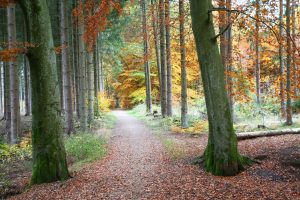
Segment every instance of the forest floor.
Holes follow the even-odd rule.
[[[109,153],[104,159],[93,162],[74,174],[72,178],[64,182],[59,182],[34,186],[19,195],[11,197],[11,199],[116,199],[294,199],[300,199],[300,172],[299,163],[295,162],[300,156],[300,135],[288,135],[239,141],[239,148],[241,153],[260,160],[262,164],[255,164],[236,176],[230,177],[217,177],[205,172],[202,167],[190,164],[192,159],[202,154],[205,148],[207,140],[207,134],[203,134],[196,138],[189,135],[167,133],[161,134],[155,134],[142,122],[122,111],[113,112],[117,117],[117,123],[109,144]]]

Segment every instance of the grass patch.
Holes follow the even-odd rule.
[[[83,164],[87,163],[103,158],[107,153],[107,145],[106,147],[107,142],[106,140],[98,136],[94,135],[90,133],[78,133],[80,134],[73,135],[65,139],[65,146],[69,162],[72,162],[73,164],[72,168],[79,169]]]
[[[163,141],[162,142],[165,149],[169,155],[170,155],[171,159],[175,160],[180,159],[184,157],[185,157],[186,153],[185,149],[184,149],[183,145],[182,145],[178,142],[173,139],[163,139]]]

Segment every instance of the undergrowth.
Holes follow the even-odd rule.
[[[103,158],[106,154],[107,153],[106,140],[98,136],[94,135],[90,133],[78,133],[78,134],[70,136],[65,139],[65,144],[67,156],[70,162],[74,163],[73,164],[73,168],[81,168],[79,167],[83,165],[82,164],[94,161]]]

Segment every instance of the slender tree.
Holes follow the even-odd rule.
[[[80,126],[82,131],[86,131],[87,125],[87,115],[86,102],[87,98],[86,89],[86,55],[85,44],[83,39],[84,29],[85,31],[84,20],[84,14],[82,9],[82,12],[78,18],[78,37],[79,55],[78,76],[79,76],[78,81],[79,88],[78,89],[79,94],[78,96],[79,106]]]
[[[32,137],[33,153],[33,169],[32,173],[31,184],[36,184],[68,179],[69,175],[67,167],[66,156],[63,140],[63,135],[62,122],[60,116],[60,99],[57,74],[56,70],[56,56],[54,50],[53,37],[51,27],[51,22],[46,0],[18,0],[22,7],[25,16],[26,24],[26,29],[30,38],[29,42],[33,44],[39,44],[34,47],[28,49],[28,57],[30,65],[32,92],[32,129],[33,133]]]
[[[141,0],[142,19],[143,29],[143,34],[144,52],[144,63],[145,77],[146,95],[146,106],[147,112],[152,113],[152,106],[151,87],[150,67],[149,58],[149,44],[148,37],[147,22],[147,18],[146,14],[147,14],[146,4],[145,0]]]
[[[60,26],[61,34],[60,32],[62,49],[61,53],[62,69],[63,91],[64,109],[65,107],[64,112],[65,118],[66,128],[65,132],[69,135],[73,132],[73,125],[74,127],[73,118],[72,97],[72,89],[71,74],[70,55],[70,51],[68,35],[68,21],[66,4],[66,0],[60,0]]]
[[[151,9],[152,21],[153,35],[155,47],[156,60],[157,66],[158,78],[160,91],[162,90],[161,83],[161,65],[160,48],[159,34],[158,29],[158,22],[157,18],[158,14],[154,11],[156,11],[156,7],[157,3],[156,0],[151,0]],[[161,98],[161,92],[160,94],[160,100]]]
[[[291,14],[290,10],[291,4],[290,0],[287,0],[286,3],[286,33],[287,51],[286,70],[287,74],[286,81],[287,81],[286,86],[286,97],[287,95],[286,110],[287,115],[286,118],[286,125],[291,125],[293,124],[292,119],[292,111],[291,92],[292,92],[291,87],[291,59],[292,59],[291,55],[292,51],[291,44],[291,20]]]
[[[284,118],[286,117],[286,110],[285,101],[284,76],[284,68],[283,49],[283,11],[283,0],[279,0],[279,5],[280,9],[279,16],[279,34],[280,38],[279,45],[279,55],[280,79],[280,97],[281,105],[280,109],[281,117]]]
[[[170,20],[170,0],[165,0],[165,23],[166,29],[165,27],[166,35],[166,58],[167,76],[167,116],[172,116],[172,74],[171,47],[171,39]]]
[[[261,96],[260,91],[260,67],[261,69],[260,62],[260,36],[259,38],[260,24],[259,20],[260,14],[260,0],[256,0],[256,13],[255,30],[255,46],[256,64],[255,72],[256,86],[256,101],[259,106],[260,104],[260,100]]]
[[[165,28],[165,11],[164,0],[159,0],[159,7],[160,31],[160,50],[161,56],[160,54],[161,62],[161,107],[161,112],[163,117],[166,117],[167,115],[167,72],[166,55]]]
[[[90,126],[94,119],[94,83],[94,49],[89,49],[87,50],[88,58],[87,75],[87,80],[88,98],[88,119],[87,117],[88,123]]]
[[[179,15],[180,29],[179,27],[180,33],[180,42],[181,62],[181,127],[183,128],[187,128],[188,126],[188,119],[187,112],[188,114],[187,95],[187,81],[186,62],[186,53],[185,34],[185,13],[184,0],[179,0]]]
[[[11,144],[15,144],[20,133],[20,116],[19,85],[18,68],[16,59],[13,61],[9,61],[10,79],[10,95],[11,113],[10,138],[10,142]],[[10,3],[7,8],[8,31],[8,37],[9,49],[13,49],[16,48],[16,18],[15,14],[16,10],[16,4],[14,3]]]
[[[232,117],[225,86],[225,78],[224,67],[222,64],[222,59],[219,52],[218,45],[214,28],[212,13],[209,11],[213,8],[211,0],[190,0],[190,5],[192,20],[192,26],[195,38],[201,73],[204,89],[207,110],[209,123],[209,134],[208,143],[203,157],[204,161],[205,169],[215,175],[236,175],[243,167],[244,163],[248,160],[238,154],[237,143],[237,138],[233,126]]]
[[[232,74],[233,70],[232,55],[232,28],[231,13],[229,12],[227,12],[227,25],[229,26],[227,32],[226,31],[227,50],[227,55],[226,53],[227,59],[226,58],[227,64],[226,68],[227,72],[226,75],[227,77],[227,83],[228,97],[232,115],[234,116],[234,111],[233,86],[233,81]],[[232,4],[231,0],[226,0],[226,8],[229,10],[233,9],[232,8],[231,4]]]

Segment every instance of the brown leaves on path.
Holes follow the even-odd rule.
[[[115,111],[118,121],[110,145],[110,154],[105,158],[87,166],[79,172],[75,173],[73,178],[61,183],[54,183],[35,186],[22,194],[11,198],[12,199],[127,199],[294,199],[300,199],[299,167],[292,165],[292,161],[300,158],[300,138],[296,135],[289,135],[240,141],[239,148],[242,153],[262,160],[260,164],[255,164],[237,176],[229,177],[216,177],[205,172],[201,167],[192,165],[187,161],[203,153],[208,136],[203,135],[199,138],[191,138],[187,136],[168,134],[164,137],[174,138],[184,144],[182,148],[185,148],[188,156],[174,161],[165,152],[160,140],[155,136],[140,122],[122,111]]]

